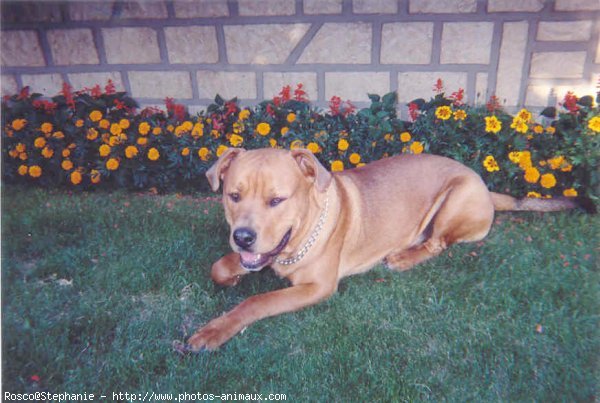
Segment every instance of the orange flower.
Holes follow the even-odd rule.
[[[114,171],[118,169],[119,165],[119,161],[115,158],[111,158],[107,160],[106,164],[106,168],[109,170]]]
[[[220,157],[228,148],[228,147],[224,145],[220,145],[217,149],[216,154],[217,157]]]
[[[99,147],[99,153],[101,157],[105,157],[109,155],[111,151],[111,147],[108,145],[104,144]]]
[[[89,115],[90,120],[93,122],[97,122],[101,120],[103,116],[101,112],[97,110],[93,110]]]
[[[537,168],[533,167],[527,167],[526,169],[525,167],[525,172],[524,179],[529,183],[537,183],[540,177],[540,174]]]
[[[414,154],[420,154],[423,152],[424,148],[421,142],[417,141],[414,141],[410,146],[410,151]]]
[[[54,154],[54,152],[51,147],[45,146],[41,153],[42,155],[43,156],[48,159],[52,157]]]
[[[269,134],[271,130],[271,126],[268,123],[262,122],[257,125],[256,130],[260,135],[265,136]]]
[[[27,122],[27,120],[25,119],[15,119],[12,123],[11,125],[14,130],[18,131],[24,128]]]
[[[545,188],[553,188],[556,184],[557,182],[555,176],[551,173],[546,173],[548,174],[541,175],[540,182],[541,186]]]
[[[190,153],[190,149],[187,147],[186,147],[182,149],[181,154],[183,156],[188,156]]]
[[[29,167],[29,174],[32,178],[36,178],[40,177],[42,173],[42,169],[41,167],[37,165],[32,165],[34,166]]]
[[[412,138],[410,133],[405,131],[400,134],[400,140],[405,143],[410,141],[411,139]]]
[[[344,170],[344,166],[343,162],[339,160],[334,160],[336,161],[331,162],[331,171],[334,172],[340,172]]]
[[[94,169],[93,168],[90,172],[90,179],[93,184],[96,184],[100,182],[101,175],[99,171]]]
[[[37,137],[34,142],[34,146],[37,148],[44,148],[46,145],[46,139],[42,137]]]
[[[349,158],[349,160],[352,164],[356,165],[360,163],[361,159],[361,158],[360,154],[356,153],[352,153]]]
[[[321,152],[321,148],[320,147],[317,143],[313,142],[311,142],[307,145],[307,149],[313,153],[314,154]]]
[[[73,171],[70,176],[70,180],[73,185],[77,185],[81,183],[82,180],[82,176],[80,172],[78,171]]]
[[[67,171],[72,169],[73,168],[73,164],[70,160],[66,159],[62,161],[61,166],[63,170]]]
[[[349,142],[345,139],[340,139],[337,146],[339,151],[346,151],[349,147]]]
[[[140,135],[145,136],[150,132],[150,128],[151,128],[150,124],[146,122],[141,122],[138,127],[138,131]]]
[[[18,168],[18,174],[22,176],[23,176],[27,175],[28,171],[28,167],[25,165],[20,165]]]
[[[151,161],[155,161],[159,159],[160,158],[160,154],[157,148],[151,147],[153,148],[150,148],[147,155],[148,157]]]
[[[130,159],[133,158],[138,155],[138,150],[136,146],[131,145],[127,147],[126,146],[125,153],[126,157]]]
[[[209,153],[209,149],[205,147],[203,147],[198,150],[198,155],[202,161],[207,161],[208,159]]]
[[[95,140],[98,136],[98,132],[96,129],[92,128],[90,128],[87,132],[86,138],[91,141]]]
[[[50,123],[46,122],[41,125],[40,130],[45,134],[49,134],[51,133],[53,129],[53,125]]]

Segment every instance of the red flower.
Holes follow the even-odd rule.
[[[39,383],[41,379],[37,374],[35,374],[30,377],[30,380],[34,382],[38,382]]]
[[[577,104],[578,99],[576,95],[573,92],[569,91],[565,96],[563,101],[563,105],[571,114],[575,114],[579,111],[579,107]]]
[[[301,88],[303,88],[303,84],[299,83],[298,82],[297,87],[294,91],[294,98],[296,101],[303,102],[308,102],[308,98],[306,96],[306,92]]]
[[[181,121],[185,120],[186,111],[185,106],[181,104],[176,104],[172,98],[167,97],[165,100],[165,104],[168,112],[174,116],[176,120]]]
[[[236,114],[238,109],[236,103],[234,102],[229,101],[225,103],[226,111],[225,116],[227,117],[233,114]]]
[[[22,88],[19,94],[18,99],[21,100],[25,99],[29,97],[30,88],[27,86]]]
[[[501,108],[501,106],[500,101],[498,97],[494,95],[492,95],[486,105],[487,110],[492,113]]]
[[[75,104],[73,96],[71,89],[71,87],[68,83],[64,82],[63,82],[61,94],[65,97],[65,101],[68,106],[72,109],[75,109]]]
[[[276,116],[275,115],[275,112],[271,104],[267,104],[266,112],[272,117]],[[277,106],[277,103],[274,104]],[[275,103],[275,98],[274,101]]]
[[[459,106],[463,104],[464,94],[464,89],[460,88],[459,89],[457,92],[453,92],[451,96],[449,97],[455,102],[453,102],[455,106]]]
[[[416,121],[417,117],[418,119],[419,111],[419,107],[417,103],[411,102],[408,106],[409,110],[409,114],[411,121]]]
[[[332,116],[336,116],[340,114],[342,102],[341,98],[337,96],[334,96],[330,99],[329,106]]]
[[[46,113],[50,113],[49,114],[54,112],[57,106],[57,104],[53,102],[44,100],[34,100],[33,103],[34,108],[39,109],[43,109]]]
[[[433,91],[439,94],[443,92],[444,88],[443,87],[443,82],[441,78],[438,78],[433,88]]]
[[[97,85],[93,87],[90,91],[90,93],[94,98],[98,98],[102,95],[102,91],[101,90],[100,85],[97,84]]]
[[[346,101],[345,106],[343,112],[343,116],[346,117],[356,111],[356,107],[349,101]]]
[[[281,98],[281,101],[286,102],[290,100],[291,100],[291,88],[289,85],[283,87],[279,94]]]
[[[112,80],[110,79],[109,79],[107,84],[105,87],[105,93],[108,95],[112,95],[116,93],[115,86]]]

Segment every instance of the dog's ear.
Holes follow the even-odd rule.
[[[333,178],[331,174],[317,159],[311,151],[304,149],[298,149],[291,151],[292,158],[294,158],[303,174],[308,178],[313,180],[315,185],[320,192],[326,191]]]
[[[213,191],[218,191],[220,185],[220,181],[222,180],[225,173],[234,159],[236,157],[243,152],[245,152],[245,149],[239,148],[228,148],[219,158],[209,169],[206,173],[206,176]]]

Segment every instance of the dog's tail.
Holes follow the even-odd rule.
[[[561,197],[549,199],[535,198],[531,198],[527,197],[522,199],[515,198],[509,195],[492,192],[490,192],[495,211],[533,211],[546,212],[559,211],[577,208],[581,208],[591,214],[596,214],[596,208],[594,204],[590,199],[582,197],[569,198],[565,197]]]

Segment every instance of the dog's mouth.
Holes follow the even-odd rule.
[[[291,231],[291,227],[285,234],[278,245],[271,251],[266,253],[254,253],[246,251],[239,251],[242,269],[243,268],[248,271],[258,271],[271,262],[273,258],[280,254],[286,246],[290,239],[292,230]]]

